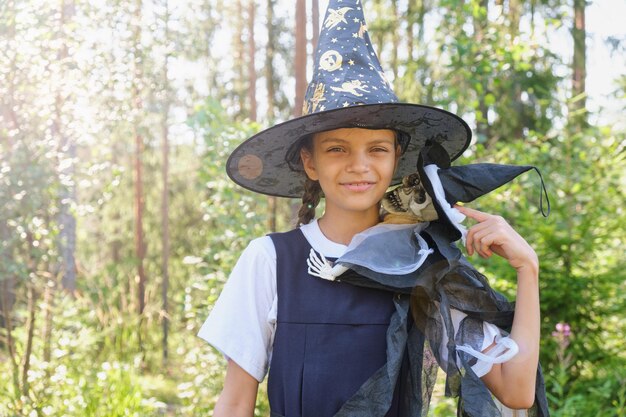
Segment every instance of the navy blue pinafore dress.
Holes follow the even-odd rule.
[[[386,361],[386,333],[394,310],[393,293],[355,286],[345,283],[328,281],[308,275],[306,261],[312,248],[300,230],[296,229],[290,232],[271,234],[277,255],[277,294],[278,298],[276,330],[268,379],[268,394],[272,417],[332,417]],[[398,383],[395,390],[391,407],[384,417],[395,417],[404,414],[399,411],[399,400],[402,396],[402,384]]]

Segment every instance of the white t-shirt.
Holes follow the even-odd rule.
[[[249,245],[242,253],[209,316],[200,329],[197,335],[212,345],[225,356],[234,361],[243,369],[260,382],[266,375],[271,357],[277,316],[276,265],[276,250],[269,235],[251,241]],[[321,231],[316,220],[300,227],[308,242],[314,250],[328,258],[338,258],[345,253],[347,246],[330,241]],[[492,323],[483,323],[484,338],[481,351],[500,339],[501,331]],[[480,360],[472,367],[479,377],[489,372],[492,364]],[[452,308],[451,312],[455,332],[461,320],[467,315]],[[445,334],[441,344],[443,349],[448,342]],[[444,361],[447,356],[446,351],[442,351]]]

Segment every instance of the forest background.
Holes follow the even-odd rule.
[[[295,201],[253,195],[226,180],[224,159],[237,144],[260,129],[299,114],[324,5],[315,0],[190,0],[183,2],[163,0],[3,0],[0,11],[0,416],[208,416],[219,393],[225,368],[223,358],[195,335],[215,301],[236,259],[251,238],[293,226]],[[539,178],[530,174],[473,203],[474,207],[504,215],[535,247],[541,261],[542,335],[541,355],[552,416],[626,416],[626,397],[624,211],[626,125],[622,116],[626,103],[626,31],[597,37],[586,27],[587,2],[580,0],[364,0],[371,38],[400,100],[442,107],[461,115],[472,125],[474,141],[459,163],[482,161],[536,165],[542,172],[551,198],[552,214],[545,220],[539,213]],[[612,69],[609,94],[591,96],[587,90],[590,44],[607,51],[604,66]],[[503,261],[476,262],[497,289],[514,298],[515,275]],[[429,416],[454,416],[453,403],[437,393]],[[600,1],[606,22],[620,18],[618,1]],[[255,415],[268,416],[268,405],[260,394]]]

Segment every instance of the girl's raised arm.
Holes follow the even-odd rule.
[[[258,381],[233,361],[229,359],[225,379],[222,392],[217,402],[214,410],[213,417],[253,417],[258,389]]]
[[[510,360],[502,364],[496,364],[482,379],[489,389],[503,405],[515,409],[527,409],[533,405],[535,397],[535,387],[539,353],[540,317],[538,279],[538,257],[530,245],[501,217],[485,213],[466,207],[456,206],[462,213],[478,222],[468,230],[466,241],[467,253],[471,256],[475,252],[484,258],[489,258],[494,253],[506,259],[517,272],[517,292],[514,318],[510,337],[519,345],[519,353]]]

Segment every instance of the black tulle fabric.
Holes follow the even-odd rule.
[[[433,251],[416,271],[404,275],[384,274],[356,264],[341,263],[350,269],[336,279],[355,285],[377,288],[399,294],[394,299],[396,309],[387,333],[387,364],[372,376],[335,416],[340,417],[381,417],[390,406],[398,379],[412,387],[408,396],[402,400],[401,416],[426,416],[438,369],[443,369],[446,375],[445,395],[458,398],[458,415],[468,417],[501,417],[501,413],[495,403],[489,390],[471,368],[477,360],[462,351],[458,356],[456,346],[467,344],[476,350],[481,351],[483,337],[483,322],[489,322],[510,333],[515,306],[501,294],[492,289],[487,279],[464,258],[456,243],[462,236],[446,217],[440,205],[436,203],[439,219],[426,227],[422,224],[415,229]],[[468,202],[495,189],[527,171],[535,167],[484,164],[450,167],[447,155],[435,144],[421,153],[417,168],[428,194],[433,195],[433,188],[424,172],[424,165],[434,163],[440,167],[439,174],[449,205],[459,201]],[[541,366],[537,367],[535,403],[528,412],[529,417],[549,417]],[[542,192],[540,207],[543,215],[548,216],[550,205],[543,180],[540,173]],[[461,322],[455,336],[451,313],[451,307],[468,315]],[[402,374],[400,370],[402,361],[408,359],[409,371]],[[419,246],[416,241],[392,242],[409,245],[418,250]],[[402,239],[416,239],[409,233],[401,233]],[[543,213],[543,195],[547,202],[548,213]],[[444,333],[447,335],[448,344],[442,347]],[[442,351],[447,351],[447,358],[443,358]]]
[[[426,416],[428,411],[428,406],[439,366],[446,372],[446,396],[458,397],[458,412],[460,416],[475,417],[497,417],[501,415],[484,383],[478,378],[471,368],[475,361],[470,355],[460,352],[461,368],[457,364],[456,345],[468,344],[479,351],[483,339],[482,322],[487,321],[506,331],[512,326],[514,307],[505,297],[491,288],[486,278],[473,267],[462,255],[459,249],[447,239],[445,227],[438,223],[433,223],[421,233],[434,251],[417,271],[403,276],[382,274],[354,265],[337,279],[355,285],[377,288],[398,293],[394,300],[396,309],[387,333],[387,364],[372,376],[342,408],[336,416],[378,417],[384,415],[391,404],[394,389],[400,374],[400,368],[404,355],[408,355],[410,372],[402,377],[413,386],[409,398],[404,398],[402,416]],[[537,371],[537,383],[535,404],[529,411],[529,416],[544,417],[549,415],[540,367]],[[450,311],[452,307],[467,314],[455,336]],[[448,332],[447,361],[441,356],[443,332]]]
[[[412,386],[409,397],[403,399],[400,416],[426,416],[438,369],[443,369],[446,375],[445,395],[458,398],[458,415],[466,417],[501,417],[501,413],[486,386],[471,368],[477,360],[461,350],[457,356],[457,345],[468,345],[478,351],[482,351],[483,323],[488,322],[497,326],[504,332],[510,332],[513,323],[514,305],[501,294],[492,289],[486,277],[476,270],[463,256],[456,243],[461,237],[460,231],[447,216],[441,204],[453,205],[460,201],[469,202],[500,187],[525,172],[534,169],[541,179],[540,212],[546,217],[550,211],[550,201],[540,172],[535,167],[491,164],[479,164],[451,167],[448,155],[438,143],[430,143],[421,151],[417,164],[417,170],[426,191],[432,198],[435,194],[433,186],[423,168],[429,164],[435,164],[439,168],[437,173],[445,194],[446,203],[433,198],[438,220],[425,224],[416,224],[412,233],[402,230],[386,235],[384,242],[376,241],[377,247],[384,246],[386,253],[402,252],[404,259],[417,259],[420,248],[416,235],[421,236],[432,251],[416,271],[402,275],[377,272],[369,268],[372,249],[367,249],[362,253],[351,253],[352,262],[337,261],[349,269],[336,279],[354,285],[377,288],[395,293],[394,301],[396,309],[387,332],[387,363],[373,375],[339,411],[336,417],[383,417],[390,406],[398,382]],[[530,417],[545,417],[549,415],[541,366],[538,365],[534,406],[526,413]],[[466,314],[455,334],[451,311],[452,307]],[[407,256],[405,248],[410,248],[416,252]],[[548,212],[544,211],[543,200],[545,195]],[[401,366],[408,360],[409,367]],[[368,261],[356,262],[358,258]],[[447,346],[441,345],[447,339]]]

